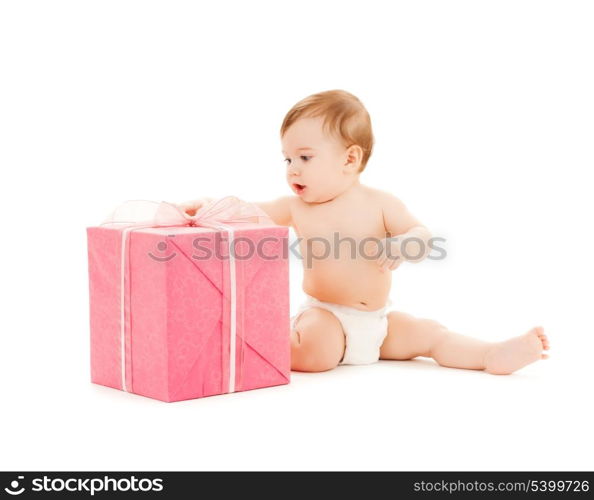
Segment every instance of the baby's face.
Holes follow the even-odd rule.
[[[298,120],[289,128],[281,139],[282,147],[282,153],[285,159],[287,181],[292,190],[304,201],[310,203],[319,203],[328,201],[341,194],[352,184],[354,172],[353,168],[348,166],[349,155],[346,146],[337,138],[326,135],[322,129],[323,117],[303,118]]]

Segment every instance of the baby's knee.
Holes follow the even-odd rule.
[[[302,314],[295,326],[295,330],[292,334],[292,369],[299,371],[307,371],[316,372],[325,371],[335,368],[340,362],[344,353],[345,343],[343,331],[339,321],[331,312],[318,308],[312,308]]]
[[[334,368],[338,365],[340,360],[335,356],[330,355],[328,352],[323,350],[318,346],[311,342],[301,342],[301,337],[300,332],[296,331],[292,333],[291,352],[291,369],[295,371],[312,372],[320,372],[329,370]]]
[[[292,348],[291,359],[291,369],[295,371],[312,372],[321,372],[330,370],[336,367],[340,361],[337,357],[328,355],[307,345],[294,345]]]
[[[433,319],[421,318],[415,320],[415,328],[418,337],[420,348],[420,355],[427,357],[434,357],[434,351],[439,347],[441,343],[447,339],[449,331],[444,325]]]
[[[438,334],[444,333],[443,332],[448,329],[441,323],[435,320],[427,318],[421,318],[419,321],[419,327],[428,332],[432,332]]]

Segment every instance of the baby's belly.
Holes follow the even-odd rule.
[[[322,301],[345,305],[363,310],[375,310],[383,307],[388,299],[391,283],[391,271],[387,270],[382,273],[376,261],[354,260],[341,260],[325,259],[312,261],[309,268],[304,261],[304,272],[303,289],[305,293]]]

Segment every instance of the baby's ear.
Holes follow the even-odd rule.
[[[346,162],[344,166],[350,171],[352,171],[355,173],[359,173],[363,155],[363,150],[359,145],[353,144],[347,148],[346,157]]]

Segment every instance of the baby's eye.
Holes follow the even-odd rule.
[[[303,155],[299,157],[304,161],[307,161],[311,159],[313,157],[311,156],[307,156]],[[284,158],[286,159],[284,161],[289,163],[292,161],[288,158]]]

